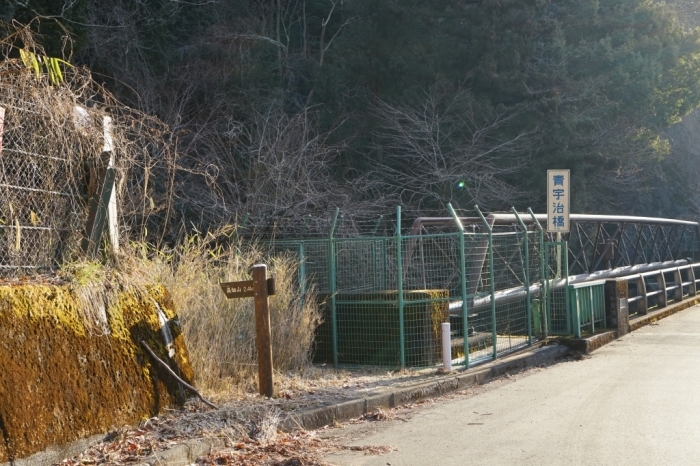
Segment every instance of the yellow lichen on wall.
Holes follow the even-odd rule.
[[[51,445],[65,443],[155,415],[163,408],[182,404],[185,394],[174,379],[154,363],[139,344],[142,339],[184,379],[191,382],[193,373],[169,295],[163,286],[153,286],[144,291],[134,289],[113,292],[104,307],[108,325],[102,327],[86,320],[82,302],[70,286],[23,285],[19,286],[0,286],[0,463],[26,457]],[[157,302],[166,317],[174,340],[175,357],[169,359],[156,308]]]

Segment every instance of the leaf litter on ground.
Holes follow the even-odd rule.
[[[363,451],[367,454],[380,454],[392,451],[393,447],[383,446],[349,447],[341,445],[332,439],[319,437],[315,432],[302,430],[289,433],[277,431],[282,412],[269,406],[225,407],[215,410],[209,409],[198,400],[190,400],[183,410],[174,410],[164,415],[151,418],[134,427],[124,427],[111,432],[100,442],[90,447],[75,457],[64,460],[56,465],[65,466],[74,466],[107,464],[112,465],[131,465],[155,460],[153,455],[188,440],[217,438],[223,441],[224,447],[198,459],[195,464],[204,466],[213,465],[226,465],[259,466],[284,465],[322,466],[331,465],[322,459],[327,453],[344,450]]]

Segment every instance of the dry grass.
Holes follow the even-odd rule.
[[[203,238],[198,235],[187,238],[179,247],[155,250],[143,244],[132,244],[128,252],[120,260],[120,268],[136,281],[164,284],[171,293],[187,343],[199,388],[210,395],[224,392],[231,398],[255,390],[257,373],[255,342],[255,323],[253,302],[251,298],[227,300],[219,286],[219,282],[249,280],[252,264],[263,263],[268,264],[268,275],[276,278],[276,294],[269,299],[272,331],[273,361],[276,371],[302,370],[309,365],[315,327],[320,323],[320,313],[312,292],[307,291],[306,302],[302,299],[295,277],[298,263],[290,256],[266,256],[261,247],[236,241],[217,246],[211,243],[212,236]]]

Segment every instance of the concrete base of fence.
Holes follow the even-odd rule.
[[[551,364],[563,357],[569,351],[565,345],[551,345],[528,350],[469,370],[435,378],[434,380],[411,386],[391,389],[371,394],[366,397],[326,406],[289,416],[281,421],[280,430],[291,431],[297,429],[315,429],[337,422],[350,420],[381,408],[390,408],[427,398],[485,383],[510,373],[514,373],[533,367]]]
[[[226,445],[225,439],[221,438],[210,438],[206,439],[200,439],[188,441],[174,445],[169,449],[157,452],[143,460],[140,466],[158,466],[162,465],[173,466],[189,466],[195,463],[198,458],[208,455],[218,450],[223,449]]]
[[[618,338],[628,333],[635,330],[686,309],[700,303],[700,296],[689,298],[683,301],[669,305],[661,309],[650,311],[644,315],[630,319],[627,314],[624,308],[622,313],[616,308],[617,317],[621,319],[617,323],[619,329],[605,331],[583,338],[562,338],[558,339],[559,343],[574,351],[585,353],[590,353]],[[608,293],[606,288],[606,301],[608,301]],[[618,294],[615,299],[619,302],[620,299]],[[616,281],[610,281],[614,286]],[[616,287],[618,291],[622,287]]]
[[[559,343],[574,351],[588,354],[604,345],[609,343],[618,338],[617,331],[606,331],[583,338],[569,338],[563,337],[559,339]]]
[[[617,279],[615,280],[609,280],[605,282],[605,306],[607,327],[615,330],[619,337],[629,332],[629,316],[628,293],[628,283],[626,279]]]

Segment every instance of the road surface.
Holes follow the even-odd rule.
[[[545,369],[540,369],[486,386],[476,396],[456,395],[428,406],[414,408],[390,421],[365,423],[331,431],[343,445],[383,445],[395,447],[398,451],[371,457],[360,452],[331,453],[326,459],[336,465],[480,465],[700,465],[700,305],[630,334],[600,349],[585,359],[560,363]]]

